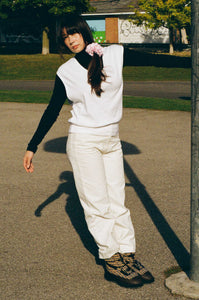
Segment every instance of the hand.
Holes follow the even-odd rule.
[[[23,165],[27,173],[32,173],[34,171],[34,167],[32,161],[34,154],[34,152],[30,151],[26,151],[23,161]]]

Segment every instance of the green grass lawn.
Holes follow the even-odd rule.
[[[36,54],[34,55],[0,55],[0,80],[15,80],[13,79],[22,80],[24,79],[29,80],[54,80],[56,72],[59,66],[64,62],[59,55],[55,54],[46,55]],[[69,59],[72,56],[68,55],[64,55],[65,60]]]
[[[123,75],[124,81],[131,81],[129,80],[138,81],[182,81],[191,80],[191,69],[187,68],[172,68],[160,67],[150,66],[146,67],[140,66],[126,66],[123,71]]]
[[[71,55],[64,55],[64,60],[57,54],[44,55],[38,54],[33,55],[0,55],[0,80],[41,80],[54,80],[57,69],[62,63],[72,57]],[[123,70],[124,81],[130,81],[128,80],[138,81],[182,81],[191,79],[191,68],[174,68],[147,66],[148,67],[140,66],[126,66]],[[139,108],[163,110],[174,110],[191,111],[191,102],[186,100],[166,99],[142,97],[136,97],[124,96],[124,107]],[[13,102],[36,103],[48,103],[52,92],[36,91],[23,91],[17,90],[15,91],[0,91],[0,102]]]
[[[128,96],[124,96],[123,101],[123,106],[126,108],[141,108],[145,109],[166,110],[191,111],[191,101],[189,100],[170,99],[160,98],[138,97]],[[0,91],[0,102],[11,102],[34,103],[49,103],[50,98],[51,96],[51,92],[45,91],[23,91],[17,90],[15,91]],[[66,103],[67,105],[67,100]]]
[[[146,109],[163,110],[172,111],[170,110],[183,111],[191,111],[191,100],[171,99],[160,98],[144,97],[143,97],[123,96],[123,106],[127,108],[141,108]]]
[[[1,90],[0,93],[0,102],[10,102],[29,103],[49,103],[50,98],[52,93],[49,91],[32,91],[14,90],[9,90],[11,91],[5,90]]]
[[[39,54],[33,55],[0,55],[0,80],[15,80],[13,79],[22,80],[24,79],[29,80],[54,80],[56,72],[59,66],[65,61],[71,57],[71,55],[65,55],[64,58],[66,60],[62,60],[58,54],[43,55]],[[145,81],[149,80],[160,81],[176,80],[180,81],[189,80],[191,79],[191,68],[173,68],[159,67],[149,66],[145,67],[141,66],[126,66],[123,71],[124,80]]]

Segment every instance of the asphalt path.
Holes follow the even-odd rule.
[[[125,108],[122,120],[120,124],[120,133],[124,154],[124,162],[126,189],[126,204],[130,211],[136,234],[137,254],[138,259],[150,270],[155,277],[155,282],[137,289],[127,289],[105,280],[103,267],[99,264],[96,246],[87,230],[82,209],[79,202],[75,188],[71,167],[65,153],[65,144],[67,139],[68,125],[67,120],[70,116],[70,106],[64,105],[58,119],[42,142],[34,158],[35,170],[33,174],[26,174],[22,166],[23,156],[28,142],[37,126],[43,112],[47,104],[4,103],[0,103],[0,171],[1,225],[0,248],[1,258],[0,287],[2,300],[107,300],[185,300],[183,296],[172,296],[164,284],[165,280],[165,271],[176,266],[185,267],[189,261],[190,221],[190,128],[191,116],[190,112],[168,111],[159,111]]]
[[[189,81],[131,81],[125,81],[124,84],[124,95],[138,96],[149,97],[153,97],[173,99],[182,99],[189,100],[191,96],[191,82]],[[43,81],[15,80],[0,80],[0,90],[33,90],[50,91],[53,89],[54,81],[50,80]]]

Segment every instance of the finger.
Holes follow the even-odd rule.
[[[29,157],[25,157],[24,160],[24,164],[23,165],[27,173],[28,172],[33,172],[34,168],[30,158]]]
[[[28,172],[31,173],[34,171],[34,166],[31,162],[29,169],[28,167]]]
[[[34,171],[34,167],[32,166],[28,167],[30,168],[25,167],[26,172],[28,173],[32,173]]]
[[[24,157],[23,164],[24,168],[27,170],[29,168],[30,164],[30,162],[28,158],[26,157]]]

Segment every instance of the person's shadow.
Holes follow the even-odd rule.
[[[63,194],[67,195],[65,210],[69,217],[73,226],[78,234],[85,248],[96,258],[96,263],[100,263],[98,256],[98,249],[96,244],[93,238],[89,232],[87,226],[84,215],[83,209],[81,205],[78,197],[72,171],[65,171],[60,174],[59,178],[62,183],[60,183],[56,191],[50,196],[40,205],[38,207],[35,212],[35,216],[41,217],[42,211],[45,207],[51,203],[56,200]]]
[[[190,255],[173,230],[149,194],[146,189],[124,157],[124,167],[125,173],[130,183],[126,186],[132,186],[143,205],[160,234],[181,268],[186,272],[189,267],[189,263]],[[88,230],[84,215],[76,190],[72,172],[66,171],[61,173],[60,180],[65,182],[60,184],[55,192],[48,198],[36,209],[35,214],[37,217],[41,216],[42,209],[52,202],[60,197],[64,192],[68,197],[66,203],[66,212],[70,218],[72,224],[79,235],[84,245],[88,251],[95,256],[97,263],[100,263],[97,246]],[[48,152],[65,153],[65,146],[67,141],[67,137],[62,137],[48,141],[44,146],[44,150]],[[139,149],[134,145],[124,141],[122,141],[122,146],[124,155],[133,155],[141,153]]]

